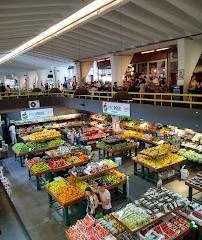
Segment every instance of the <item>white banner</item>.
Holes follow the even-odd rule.
[[[39,109],[33,110],[21,111],[21,120],[25,120],[23,121],[29,120],[42,118],[46,117],[50,117],[53,116],[53,108],[47,108],[45,109]]]
[[[106,114],[117,116],[128,118],[130,118],[130,104],[121,103],[111,102],[103,102],[103,113]]]

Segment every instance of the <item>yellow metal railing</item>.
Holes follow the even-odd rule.
[[[161,106],[167,104],[172,107],[174,103],[175,104],[184,104],[189,105],[190,108],[192,108],[194,104],[199,106],[202,105],[202,94],[185,94],[163,93],[145,93],[133,92],[129,92],[129,93],[132,97],[133,101],[142,104],[148,103],[156,105],[160,104]],[[65,90],[61,92],[63,93],[51,93],[48,91],[39,92],[39,93],[28,91],[12,92],[10,93],[0,92],[0,99],[18,98],[38,96],[45,96],[43,97],[50,96],[73,97],[83,99],[102,100],[106,100],[110,101],[110,100],[116,92],[93,91],[90,91],[90,95],[84,95],[74,96],[74,94],[75,90]],[[180,97],[180,100],[176,100],[175,97]]]

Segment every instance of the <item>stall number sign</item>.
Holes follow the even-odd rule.
[[[21,120],[25,120],[24,121],[28,120],[37,119],[45,117],[49,117],[53,116],[53,108],[48,108],[46,109],[39,109],[35,110],[21,111]]]
[[[117,116],[128,118],[130,118],[130,104],[121,103],[109,102],[103,102],[103,113],[106,114]]]

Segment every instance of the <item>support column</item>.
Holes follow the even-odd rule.
[[[33,89],[34,82],[35,84],[35,88],[37,85],[38,77],[36,71],[29,71],[29,73],[28,71],[26,75],[27,87],[26,85],[27,89]]]
[[[201,55],[202,49],[202,43],[198,40],[192,40],[183,38],[178,40],[178,78],[177,85],[180,86],[184,86],[183,93],[186,94],[188,93],[188,85],[198,61]]]
[[[125,73],[132,59],[133,55],[115,55],[111,54],[110,57],[111,66],[112,72],[112,88],[115,81],[116,83],[117,81],[117,86],[123,86],[123,79],[122,81],[123,76]]]
[[[50,71],[50,69],[39,69],[41,70],[36,70],[38,78],[37,86],[35,87],[41,88],[42,83],[44,87],[45,84],[45,81]]]
[[[95,81],[99,80],[99,75],[98,70],[97,63],[95,60],[93,64],[94,69],[93,80]]]
[[[76,63],[75,61],[76,75],[76,81],[73,80],[73,85],[80,86],[81,71],[81,62],[77,61]]]
[[[85,80],[86,82],[86,77],[88,74],[94,62],[92,61],[84,61],[86,62],[81,62],[81,75],[80,82],[80,86],[84,86]]]

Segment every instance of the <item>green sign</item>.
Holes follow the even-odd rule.
[[[130,118],[130,104],[121,103],[111,102],[103,102],[103,113],[106,114],[117,116],[128,118]]]

